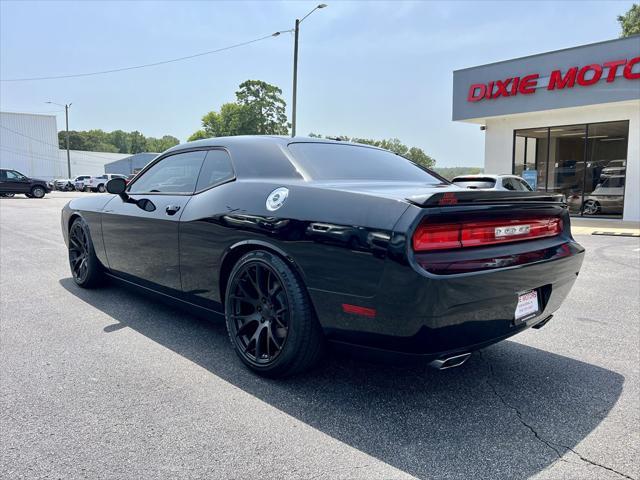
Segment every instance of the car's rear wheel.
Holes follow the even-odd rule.
[[[584,205],[583,212],[584,214],[589,215],[595,215],[599,213],[601,209],[600,205],[597,201],[591,200],[587,200]]]
[[[106,191],[105,185],[104,184],[100,184],[98,187],[98,192],[103,193]]]
[[[39,199],[44,197],[46,193],[45,189],[41,186],[37,185],[33,187],[32,188],[30,192],[31,196],[35,198],[39,198]]]
[[[282,377],[303,371],[315,365],[321,357],[324,349],[324,340],[321,328],[316,318],[307,292],[300,278],[280,257],[270,252],[260,250],[250,252],[240,258],[232,270],[227,285],[225,300],[226,323],[232,345],[240,358],[250,369],[265,376]]]
[[[0,197],[4,197],[9,198],[14,197],[15,194],[13,193],[2,193],[1,192]]]
[[[99,286],[104,277],[101,265],[95,253],[88,226],[82,218],[78,218],[74,220],[69,232],[69,245],[68,250],[69,262],[74,281],[79,286],[85,288],[94,288]]]

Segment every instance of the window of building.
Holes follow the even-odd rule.
[[[549,127],[514,131],[513,166],[513,173],[523,177],[530,183],[535,180],[533,187],[537,190],[565,194],[571,213],[577,215],[591,215],[621,217],[623,212],[624,189],[628,136],[628,121]],[[606,180],[615,176],[615,180]]]

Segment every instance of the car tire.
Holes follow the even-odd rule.
[[[253,371],[261,375],[274,378],[287,376],[307,370],[316,365],[323,356],[325,345],[323,333],[302,280],[279,256],[265,250],[256,250],[243,255],[234,266],[228,278],[225,299],[225,315],[227,328],[232,345],[241,361]]]
[[[46,190],[41,186],[37,185],[31,188],[30,194],[33,198],[37,198],[40,199],[44,197],[46,193]]]
[[[10,198],[14,197],[15,194],[13,193],[2,193],[1,195],[0,193],[0,197]]]
[[[75,283],[80,287],[89,289],[99,287],[104,279],[104,275],[102,267],[96,255],[90,235],[89,227],[82,218],[76,218],[73,222],[69,230],[68,255],[71,272]]]
[[[99,193],[103,193],[107,190],[106,189],[104,184],[100,184],[97,189]]]
[[[583,213],[586,215],[595,215],[599,214],[601,210],[601,206],[600,205],[597,201],[593,200],[587,200],[584,204],[583,209]]]

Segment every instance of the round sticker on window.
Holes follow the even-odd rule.
[[[285,202],[287,198],[289,193],[288,189],[284,187],[280,187],[270,193],[267,198],[266,203],[266,208],[270,211],[274,211],[280,208]]]

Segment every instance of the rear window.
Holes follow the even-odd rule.
[[[489,178],[457,178],[451,181],[456,185],[463,188],[480,189],[494,188],[496,182],[495,179]]]
[[[400,156],[387,151],[362,146],[324,143],[293,143],[288,146],[295,158],[307,175],[316,180],[355,180],[378,181],[407,181],[434,184],[442,183],[439,179],[432,175],[425,169]]]

